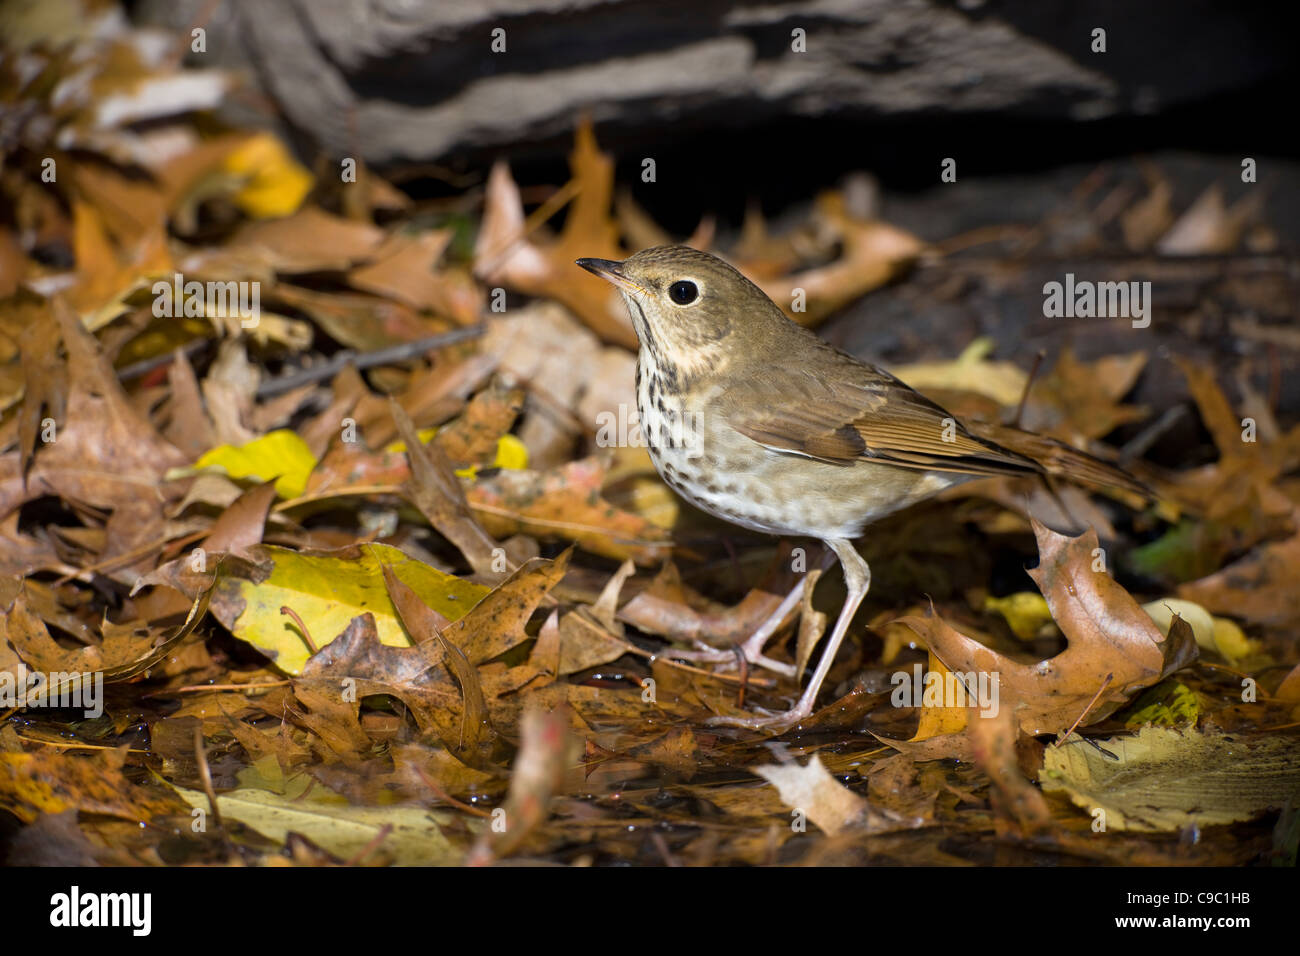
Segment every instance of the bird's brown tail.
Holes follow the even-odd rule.
[[[1151,488],[1119,468],[1054,439],[1006,426],[967,421],[965,426],[973,434],[1032,460],[1049,475],[1085,484],[1124,490],[1154,501],[1157,495]]]

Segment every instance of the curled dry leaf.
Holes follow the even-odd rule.
[[[276,497],[276,485],[271,481],[247,490],[221,514],[204,540],[204,549],[216,552],[228,552],[242,557],[246,556],[247,549],[261,542],[269,510]]]
[[[468,502],[481,519],[485,528],[499,538],[522,533],[545,539],[565,539],[574,541],[590,552],[622,561],[630,558],[642,564],[664,559],[670,550],[669,534],[640,516],[614,508],[599,495],[606,471],[597,459],[589,458],[571,462],[551,471],[511,470],[475,482],[467,491]]]
[[[973,711],[965,733],[971,744],[972,758],[989,779],[993,789],[995,807],[1021,831],[1030,831],[1044,828],[1051,823],[1051,813],[1041,791],[1030,783],[1020,768],[1017,751],[1016,717],[1011,707],[986,715]]]
[[[540,632],[530,657],[530,663],[541,670],[559,677],[614,661],[634,647],[597,621],[583,608],[560,616],[554,611]]]
[[[668,562],[649,586],[627,602],[619,611],[619,619],[644,631],[677,641],[700,642],[719,647],[730,647],[750,636],[780,605],[783,599],[778,586],[754,588],[735,606],[729,607],[710,601],[684,585],[675,564]]]
[[[1103,554],[1093,531],[1073,539],[1059,535],[1034,521],[1033,526],[1039,543],[1040,564],[1028,572],[1038,585],[1070,646],[1058,656],[1032,665],[1019,663],[961,634],[937,616],[903,618],[954,674],[997,674],[1001,706],[1014,708],[1019,728],[1024,734],[1062,733],[1084,716],[1084,725],[1098,721],[1123,705],[1135,691],[1150,685],[1195,657],[1197,646],[1189,628],[1173,631],[1167,639],[1138,603],[1105,570]]]
[[[345,629],[307,662],[295,684],[295,692],[301,699],[305,693],[334,704],[344,700],[344,688],[351,688],[353,701],[375,694],[387,694],[404,702],[422,731],[436,735],[463,763],[478,765],[484,760],[480,748],[487,730],[479,692],[477,698],[471,693],[464,696],[445,667],[445,647],[438,642],[403,648],[380,644],[373,615],[363,614],[350,621]],[[473,711],[477,722],[471,727],[465,722]],[[355,714],[356,703],[349,705]]]
[[[529,638],[524,628],[540,602],[564,576],[572,553],[571,548],[553,560],[538,558],[531,559],[482,599],[465,617],[446,628],[443,635],[464,650],[471,663],[480,664],[500,655]]]
[[[562,232],[555,241],[542,245],[527,235],[520,193],[503,161],[493,166],[488,182],[484,216],[475,249],[475,274],[491,285],[503,285],[531,295],[554,299],[567,307],[605,341],[635,349],[638,342],[620,298],[606,282],[577,268],[573,260],[585,256],[620,260],[625,256],[617,241],[617,226],[611,216],[614,168],[612,158],[598,150],[590,122],[585,120],[578,127],[570,163],[573,179],[568,189],[575,195]]]
[[[18,593],[7,607],[0,607],[0,633],[29,667],[48,675],[62,675],[63,681],[58,685],[48,684],[45,689],[47,695],[57,694],[67,687],[76,687],[83,673],[99,674],[108,682],[126,681],[142,673],[164,658],[173,647],[194,631],[208,609],[210,592],[205,589],[197,595],[184,620],[178,624],[163,625],[117,626],[104,622],[101,642],[69,649],[62,646],[51,637],[44,622],[32,612],[23,593]]]
[[[409,498],[425,516],[433,527],[459,549],[477,573],[493,577],[497,575],[496,563],[497,543],[478,521],[470,510],[464,491],[447,457],[439,447],[422,444],[409,417],[399,404],[392,403],[393,415],[400,435],[406,446],[406,454],[411,466],[411,479],[405,486]]]
[[[100,562],[117,557],[130,568],[110,567],[104,573],[129,581],[135,577],[134,568],[151,567],[150,548],[163,548],[163,496],[158,492],[168,469],[185,464],[183,456],[159,434],[150,421],[131,404],[95,340],[66,305],[58,302],[37,321],[56,324],[66,353],[67,399],[62,403],[54,393],[34,392],[32,401],[64,408],[66,419],[52,422],[57,434],[41,442],[25,473],[20,454],[0,457],[0,515],[7,514],[24,503],[46,495],[109,512],[107,534],[97,556]],[[52,343],[52,330],[42,341]]]
[[[881,221],[858,219],[848,212],[843,195],[836,191],[818,197],[817,214],[821,223],[842,243],[842,254],[835,262],[778,279],[761,280],[758,284],[793,320],[807,326],[814,326],[843,306],[887,282],[924,250],[925,243],[910,233]],[[794,303],[803,300],[804,310],[795,311]]]
[[[954,759],[968,761],[972,759],[972,742],[966,731],[970,720],[971,708],[957,705],[946,694],[926,693],[929,688],[953,688],[951,674],[931,649],[924,674],[919,663],[914,666],[907,682],[895,685],[895,694],[902,688],[911,688],[919,686],[921,706],[918,727],[912,738],[906,741],[890,739],[875,735],[881,741],[909,756],[916,761],[940,759]],[[901,702],[908,706],[916,701],[905,694]]]

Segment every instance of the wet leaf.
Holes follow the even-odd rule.
[[[357,858],[368,864],[390,862],[397,865],[414,866],[445,865],[458,862],[462,851],[443,833],[450,820],[450,813],[409,806],[357,807],[302,774],[283,795],[260,789],[240,788],[216,797],[222,820],[241,823],[277,844],[284,844],[292,833],[303,836],[345,862]],[[190,806],[207,811],[210,805],[205,793],[178,787],[177,792]]]
[[[849,828],[864,823],[867,812],[867,802],[835,780],[823,767],[816,754],[803,767],[796,764],[758,766],[753,770],[778,789],[782,800],[796,815],[805,817],[827,834],[833,836]]]
[[[1095,748],[1077,740],[1046,751],[1040,779],[1046,792],[1063,791],[1076,805],[1088,811],[1104,810],[1107,829],[1121,830],[1172,831],[1187,826],[1207,827],[1246,819],[1300,800],[1300,747],[1294,737],[1203,734],[1148,725],[1135,736],[1097,741],[1099,746],[1119,759],[1111,760]]]

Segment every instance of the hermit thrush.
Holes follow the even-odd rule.
[[[1097,483],[1142,490],[1133,479],[1099,460],[1042,437],[1012,429],[965,424],[888,373],[840,351],[786,317],[760,289],[724,261],[683,245],[648,248],[625,260],[579,259],[576,264],[616,285],[625,300],[640,343],[636,384],[639,419],[656,469],[669,485],[698,508],[728,521],[763,533],[817,537],[832,549],[842,565],[848,594],[819,662],[798,702],[786,713],[748,718],[714,718],[717,723],[781,731],[812,714],[817,695],[871,579],[868,565],[851,544],[870,523],[961,482],[986,475],[1059,473]],[[762,656],[762,645],[802,594],[796,587],[769,621],[742,648],[750,661],[782,667]]]

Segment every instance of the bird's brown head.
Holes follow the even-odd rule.
[[[782,312],[757,286],[721,259],[684,245],[650,247],[620,262],[601,259],[579,259],[576,264],[614,284],[623,295],[642,346],[659,360],[667,360],[689,372],[691,367],[715,364],[722,342],[735,333],[758,338],[775,323],[790,324]]]

